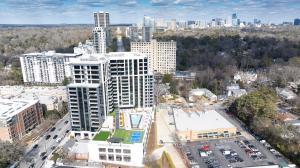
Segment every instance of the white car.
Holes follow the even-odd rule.
[[[59,138],[57,139],[56,140],[57,143],[61,142],[62,138]]]

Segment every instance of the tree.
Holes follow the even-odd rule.
[[[176,86],[176,84],[177,86],[176,81],[171,81],[169,87],[170,85],[170,93],[173,94],[178,95],[178,92]]]
[[[12,143],[8,142],[0,141],[0,167],[2,168],[6,167],[10,164],[14,163],[14,162],[19,160],[22,155],[23,157],[24,151],[24,147],[19,145],[20,144]]]
[[[162,81],[164,83],[171,83],[172,81],[172,75],[170,74],[164,74]]]
[[[22,84],[23,83],[23,79],[21,69],[17,67],[17,66],[13,64],[11,70],[10,74],[11,78],[17,82],[18,84]]]
[[[266,87],[261,87],[256,90],[235,100],[230,107],[229,110],[235,114],[244,122],[249,125],[250,124],[251,124],[254,119],[255,118],[259,117],[263,117],[273,119],[275,119],[276,115],[276,106],[277,96],[274,90],[272,90]]]
[[[70,79],[68,77],[64,77],[64,79],[62,83],[65,87],[66,86],[70,83]]]

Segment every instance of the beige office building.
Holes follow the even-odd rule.
[[[175,123],[176,133],[179,139],[183,141],[193,141],[213,139],[226,138],[231,137],[236,135],[237,128],[228,121],[217,112],[215,110],[201,111],[200,110],[191,108],[178,109],[174,108],[173,111]]]
[[[145,54],[148,56],[150,67],[154,72],[157,72],[163,74],[170,74],[176,71],[176,42],[172,41],[166,42],[159,42],[155,40],[151,40],[150,42],[132,42],[131,45],[131,52],[137,52]]]

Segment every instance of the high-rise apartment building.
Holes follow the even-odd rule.
[[[144,108],[153,106],[153,75],[148,66],[148,60],[147,55],[143,54],[127,52],[114,52],[106,54],[95,54],[83,56],[80,58],[70,63],[72,71],[72,82],[68,85],[69,109],[72,121],[72,130],[74,134],[80,134],[81,138],[88,137],[92,137],[94,132],[99,130],[108,113],[118,108]]]
[[[153,75],[148,66],[148,59],[146,54],[133,53],[129,52],[117,52],[115,53],[111,53],[107,54],[107,58],[109,59],[110,63],[110,72],[113,94],[114,105],[119,108],[132,108],[139,107],[137,108],[152,107],[153,105]]]
[[[106,46],[107,40],[106,40],[107,38],[106,31],[104,27],[95,27],[93,31],[93,41],[94,47],[96,51],[96,53],[102,54],[106,53]]]
[[[300,24],[300,19],[299,18],[295,18],[297,19],[294,19],[294,24],[295,26],[299,26]]]
[[[94,12],[94,17],[95,27],[109,27],[110,23],[109,14],[108,12]]]
[[[152,38],[152,36],[155,31],[155,23],[154,19],[148,16],[144,16],[143,20],[142,35],[142,41],[147,42],[149,42]]]
[[[159,42],[155,40],[151,40],[151,42],[132,42],[131,45],[131,51],[133,52],[137,52],[145,54],[148,56],[150,68],[151,69],[155,72],[157,72],[163,74],[168,74],[172,73],[176,71],[176,42],[172,41],[168,42]]]
[[[20,140],[23,137],[37,126],[41,124],[43,120],[43,116],[42,107],[39,102],[38,100],[32,100],[10,99],[0,99],[0,140],[5,141],[9,141],[11,142]]]
[[[233,13],[232,16],[232,25],[233,27],[237,27],[239,25],[238,22],[237,14],[235,13]]]
[[[142,27],[142,41],[145,42],[149,42],[151,39],[151,31],[150,27],[144,27],[146,26]]]
[[[75,59],[82,55],[83,54],[77,54],[57,53],[54,51],[47,51],[49,52],[35,53],[31,53],[22,55],[20,58],[21,65],[23,78],[24,83],[48,84],[58,84],[62,83],[65,77],[69,77],[70,75],[70,68],[68,64],[71,60]]]
[[[96,132],[101,126],[106,117],[107,113],[111,111],[113,107],[112,106],[111,97],[109,97],[109,82],[110,78],[109,71],[109,64],[108,60],[104,57],[95,57],[91,56],[89,57],[83,57],[71,63],[72,73],[72,83],[68,85],[69,107],[72,123],[72,130],[73,132],[81,134],[81,136],[93,136],[88,133],[91,132]]]
[[[172,30],[176,30],[177,28],[177,24],[176,19],[172,19],[168,24],[168,29]]]

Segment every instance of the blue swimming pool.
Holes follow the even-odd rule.
[[[133,143],[137,143],[141,141],[142,133],[143,132],[133,132],[131,135],[131,142]]]
[[[130,117],[131,123],[131,127],[134,128],[138,128],[142,117],[142,115],[138,114],[131,114]]]

